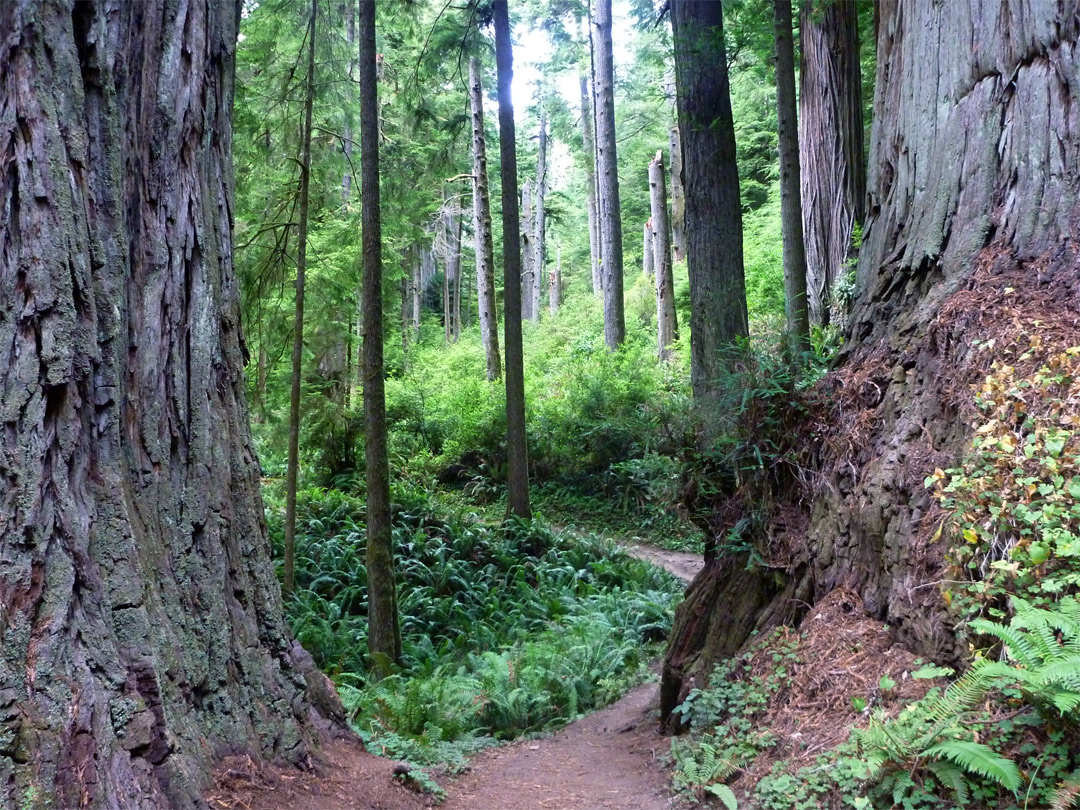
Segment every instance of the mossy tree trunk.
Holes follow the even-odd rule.
[[[305,695],[311,660],[288,637],[264,523],[255,453],[248,430],[237,283],[232,268],[230,127],[238,5],[232,3],[0,2],[0,263],[0,647],[0,806],[16,808],[201,808],[213,758],[232,752],[302,763],[315,739],[314,714]]]
[[[823,391],[836,406],[817,451],[813,499],[803,499],[803,519],[781,544],[789,550],[761,571],[759,588],[709,566],[678,613],[665,665],[663,692],[675,701],[690,679],[740,647],[750,630],[793,619],[828,592],[842,586],[859,592],[867,609],[894,629],[896,640],[917,653],[943,661],[964,657],[940,591],[947,545],[933,537],[940,520],[922,480],[936,468],[955,466],[971,444],[971,386],[982,379],[990,355],[977,347],[992,337],[1043,333],[1051,323],[1062,341],[1080,340],[1077,225],[1080,220],[1080,108],[1077,93],[1080,4],[1073,0],[1050,7],[1036,0],[1007,5],[973,0],[942,5],[933,0],[881,4],[867,223],[858,265],[855,304],[839,368],[823,381]],[[750,605],[754,618],[732,625],[728,617]],[[710,636],[700,630],[702,624],[733,629]],[[762,603],[761,592],[770,582],[776,590]]]

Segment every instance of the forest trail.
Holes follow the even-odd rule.
[[[669,810],[680,803],[669,795],[669,777],[658,760],[668,749],[668,741],[658,731],[659,685],[651,682],[635,688],[613,704],[577,720],[551,736],[538,739],[522,739],[475,756],[468,773],[445,785],[448,796],[441,806],[447,810]],[[432,797],[411,791],[393,777],[394,762],[363,751],[359,744],[341,741],[325,749],[325,762],[314,771],[256,769],[252,762],[232,757],[217,771],[218,788],[207,797],[212,810],[412,810],[434,804]],[[701,555],[633,545],[626,552],[664,568],[686,582],[703,566]]]

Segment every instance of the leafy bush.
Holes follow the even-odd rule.
[[[1080,346],[1049,354],[1044,364],[1030,375],[1020,376],[1015,366],[995,361],[975,397],[981,418],[976,424],[972,452],[959,468],[936,471],[925,481],[948,514],[946,524],[957,541],[951,553],[951,579],[959,584],[945,593],[962,620],[978,616],[1003,617],[1007,595],[1015,593],[1039,604],[1048,605],[1063,594],[1080,592],[1080,410]],[[1021,363],[1041,348],[1041,338],[1032,336],[1030,350],[1020,358]]]

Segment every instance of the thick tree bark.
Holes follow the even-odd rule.
[[[300,409],[303,357],[304,305],[309,204],[312,113],[314,96],[315,40],[317,16],[317,4],[312,0],[306,37],[308,48],[304,122],[300,163],[300,194],[292,356],[291,363],[288,453],[286,480],[286,503],[283,571],[283,591],[287,595],[292,592],[294,585],[294,563],[297,489],[298,485]]]
[[[521,268],[516,155],[516,137],[511,88],[513,75],[511,34],[506,0],[495,0],[493,5],[498,83],[500,145],[504,237],[503,244],[505,305],[506,397],[508,476],[508,514],[525,519],[531,519],[528,471],[528,456],[526,435],[524,378],[520,304]]]
[[[362,232],[361,243],[363,274],[365,336],[364,341],[364,384],[363,388],[366,472],[366,558],[369,614],[368,647],[376,673],[389,674],[388,663],[398,663],[402,654],[397,605],[391,520],[383,355],[382,270],[379,156],[379,123],[376,38],[375,33],[376,2],[360,2],[359,21]]]
[[[501,376],[501,361],[499,353],[494,275],[494,254],[488,184],[483,108],[483,96],[479,60],[473,56],[469,63],[470,103],[472,128],[474,232],[479,321],[486,362],[487,379],[492,382]]]
[[[533,321],[539,321],[541,306],[541,290],[544,277],[546,221],[545,202],[547,191],[547,162],[548,140],[546,112],[541,109],[538,142],[538,166],[537,171],[533,239],[533,284],[530,290],[531,300],[530,307]]]
[[[671,356],[670,344],[677,338],[677,317],[674,304],[674,288],[667,207],[666,180],[663,163],[662,152],[658,152],[649,167],[652,247],[654,260],[657,312],[658,344],[658,354],[661,360],[669,360]]]
[[[717,387],[724,358],[739,339],[749,334],[743,265],[741,207],[720,0],[673,0],[671,5],[679,123],[682,145],[684,186],[686,202],[687,257],[691,300],[691,377],[694,399],[708,413],[718,393]]]
[[[808,351],[810,347],[807,296],[806,264],[800,191],[799,139],[795,85],[791,0],[774,0],[774,40],[776,52],[775,73],[777,92],[778,139],[780,170],[781,206],[786,325],[790,348],[799,353]]]
[[[671,220],[673,259],[677,262],[684,260],[686,253],[685,230],[685,199],[683,183],[682,160],[682,148],[680,132],[677,125],[670,128],[669,133],[669,141],[671,172],[671,207],[672,211]]]
[[[831,293],[834,284],[846,271],[856,251],[852,235],[863,222],[866,185],[857,2],[853,0],[822,0],[804,5],[800,20],[801,47],[799,108],[801,189],[807,271],[807,289],[810,318],[814,324],[825,325],[834,322],[833,311],[841,317],[844,313],[834,304]]]
[[[618,348],[625,339],[623,288],[623,261],[622,228],[616,147],[612,38],[611,0],[596,0],[593,19],[596,68],[596,139],[598,151],[597,171],[600,194],[599,224],[601,233],[605,344],[610,351]]]
[[[247,426],[238,291],[232,267],[230,126],[237,5],[231,4],[0,2],[0,293],[0,646],[0,807],[202,809],[212,757],[233,752],[303,763],[315,737],[305,680],[311,661],[289,638],[266,536],[255,453]]]
[[[772,573],[787,580],[784,593],[755,608],[754,628],[785,619],[794,603],[810,605],[838,586],[857,591],[869,612],[893,627],[897,641],[920,655],[953,662],[966,656],[939,589],[948,548],[934,534],[941,516],[922,482],[934,469],[954,467],[971,446],[972,388],[983,380],[991,356],[979,347],[994,338],[1003,346],[1029,347],[1031,335],[1059,347],[1080,343],[1080,247],[1075,236],[1080,213],[1080,114],[1075,78],[1080,72],[1080,3],[1070,0],[1051,9],[1036,0],[1023,0],[1006,6],[972,0],[942,5],[933,0],[881,4],[868,214],[858,266],[855,304],[839,368],[824,381],[834,414],[815,426],[825,434],[817,451],[816,486],[806,523],[790,533],[791,552],[775,562]],[[684,645],[696,624],[689,610],[679,613],[664,677],[667,694],[677,693],[695,671],[704,672],[741,642],[736,636],[711,649]],[[717,625],[728,620],[733,591],[717,579],[721,594],[709,616]]]
[[[595,164],[595,147],[592,128],[593,112],[592,94],[589,88],[589,82],[587,76],[580,76],[581,100],[581,122],[586,163],[587,206],[589,234],[592,292],[599,295],[602,290],[601,257],[601,246],[599,230]]]

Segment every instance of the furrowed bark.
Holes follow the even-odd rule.
[[[256,458],[249,431],[231,230],[231,109],[237,5],[233,4],[62,2],[0,3],[0,282],[0,659],[0,806],[16,808],[201,808],[213,758],[232,752],[303,764],[317,736],[305,675],[318,675],[288,634],[265,531]]]

